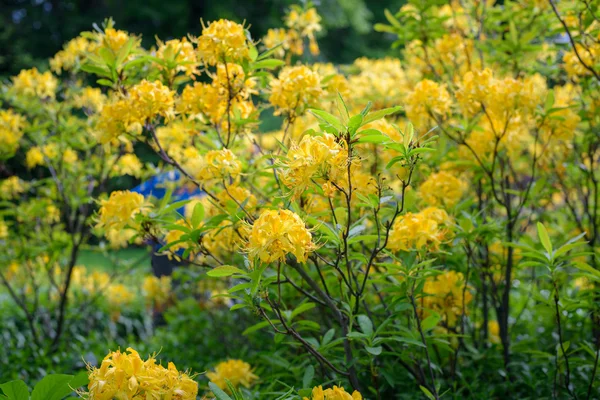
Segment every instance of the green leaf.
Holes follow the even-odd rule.
[[[100,85],[110,87],[114,86],[113,85],[113,82],[111,80],[107,79],[100,79],[95,82],[99,84]]]
[[[203,204],[201,202],[197,202],[195,206],[194,207],[191,220],[192,226],[192,227],[197,228],[200,224],[204,218],[205,212]]]
[[[272,48],[267,50],[263,53],[258,56],[257,59],[257,60],[261,60],[265,59],[269,57],[277,51],[283,44],[284,43],[280,43],[278,44]]]
[[[392,26],[399,29],[402,29],[402,25],[401,24],[388,9],[385,9],[384,12],[385,17]]]
[[[434,313],[430,315],[421,322],[421,326],[423,331],[426,332],[432,329],[437,326],[441,318],[439,314]]]
[[[365,349],[371,354],[376,356],[381,354],[382,350],[382,346],[371,347],[369,346],[365,346]]]
[[[280,66],[285,65],[285,62],[281,60],[275,59],[263,59],[265,60],[258,61],[252,64],[252,69],[256,70],[259,69],[273,69]]]
[[[332,328],[328,330],[323,337],[322,341],[322,345],[324,346],[328,344],[331,340],[333,337],[335,333],[335,329],[333,328]]]
[[[116,60],[116,66],[120,66],[124,60],[128,57],[131,51],[136,39],[132,36],[126,43],[124,46],[122,46],[117,55]]]
[[[554,104],[555,100],[554,92],[553,90],[549,90],[545,101],[545,110],[550,110]]]
[[[361,127],[362,125],[363,117],[361,114],[357,114],[350,118],[349,122],[348,123],[348,128],[351,135],[355,135],[353,134],[356,133],[357,129]]]
[[[264,328],[270,325],[269,322],[270,321],[262,321],[258,323],[250,327],[249,327],[241,333],[244,335],[244,336]]]
[[[213,393],[217,400],[234,400],[215,384],[213,382],[209,382],[209,387],[210,389]]]
[[[250,43],[249,50],[249,56],[252,61],[256,61],[258,54],[257,47]]]
[[[349,113],[347,106],[340,93],[338,91],[336,99],[337,108],[342,118],[344,124],[347,124],[350,118]]]
[[[392,107],[380,110],[369,114],[365,117],[363,121],[363,125],[365,125],[376,120],[378,120],[388,115],[394,114],[395,113],[401,110],[403,108],[400,106],[394,106],[396,107]]]
[[[207,272],[207,275],[213,277],[227,277],[236,274],[240,274],[244,275],[248,274],[244,271],[236,267],[228,265],[222,265],[224,266],[219,266]]]
[[[303,388],[307,388],[311,387],[311,384],[313,380],[315,371],[313,366],[309,365],[305,370],[305,371],[302,382],[303,382]]]
[[[80,70],[81,70],[88,73],[92,73],[98,75],[110,78],[112,76],[111,75],[110,71],[105,68],[94,65],[88,64],[84,64],[80,66]]]
[[[435,400],[435,398],[433,394],[425,387],[424,386],[420,386],[421,391],[427,396],[427,398],[431,400]]]
[[[296,316],[304,312],[314,308],[317,305],[314,303],[304,303],[296,308],[291,314],[290,317],[290,319],[292,319]]]
[[[542,223],[538,222],[537,225],[537,229],[539,238],[543,246],[549,255],[552,256],[552,245],[549,236],[545,227]]]
[[[86,371],[81,371],[81,372],[74,376],[72,380],[69,382],[69,386],[75,390],[83,386],[86,386],[89,382],[88,376],[88,372]]]
[[[366,335],[370,337],[373,333],[373,325],[371,321],[368,316],[362,314],[357,316],[358,323],[360,327],[362,332]]]
[[[110,67],[114,67],[115,58],[113,53],[112,52],[112,51],[105,47],[101,47],[103,48],[100,48],[99,53],[105,63]]]
[[[14,380],[0,385],[0,388],[9,400],[29,400],[29,391],[26,384],[21,380]]]
[[[55,374],[45,376],[35,387],[32,392],[31,400],[60,400],[74,391],[69,385],[74,376],[71,375]]]
[[[576,261],[572,264],[577,268],[592,275],[596,278],[600,279],[600,271],[599,271],[595,269],[585,262]]]
[[[338,132],[344,131],[344,127],[338,118],[327,112],[322,110],[312,109],[311,108],[310,113],[312,114],[318,119],[328,125],[334,128]]]

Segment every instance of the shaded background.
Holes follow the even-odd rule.
[[[198,36],[201,32],[200,18],[209,21],[220,18],[232,19],[238,22],[245,20],[251,24],[250,30],[254,39],[260,39],[269,28],[281,27],[282,17],[291,4],[299,4],[300,0],[75,0],[0,0],[0,77],[15,75],[22,69],[34,66],[45,68],[48,59],[61,49],[63,44],[85,30],[92,30],[92,23],[101,23],[106,17],[114,17],[116,28],[142,35],[144,47],[149,47],[155,43],[155,35],[164,40],[185,36],[188,32]],[[313,2],[322,18],[323,31],[319,38],[321,53],[318,60],[339,63],[349,63],[359,56],[380,57],[389,52],[391,39],[371,30],[374,23],[384,21],[384,8],[396,12],[405,0],[321,0]]]

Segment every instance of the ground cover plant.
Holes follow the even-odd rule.
[[[142,47],[141,38],[109,18],[66,44],[49,62],[49,70],[26,69],[2,84],[0,117],[0,319],[5,347],[0,363],[0,398],[19,400],[30,398],[58,399],[71,395],[92,399],[304,399],[315,400],[491,398],[599,398],[600,313],[598,285],[600,281],[600,1],[448,1],[410,1],[373,28],[383,36],[394,38],[392,57],[377,59],[360,58],[349,65],[336,65],[319,60],[320,8],[309,3],[292,7],[264,38],[253,38],[251,23],[224,19],[199,22],[198,31],[177,39],[158,38],[151,48]],[[149,193],[138,183],[159,181]]]

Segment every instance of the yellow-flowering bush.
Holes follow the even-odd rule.
[[[1,179],[0,241],[7,249],[0,277],[29,323],[39,352],[47,348],[37,331],[45,313],[28,314],[40,281],[27,277],[43,273],[57,317],[49,353],[54,354],[64,326],[69,292],[84,299],[104,288],[112,331],[136,303],[138,289],[77,267],[77,252],[93,235],[115,247],[151,242],[155,259],[170,260],[173,277],[143,276],[142,291],[164,340],[184,349],[188,360],[204,350],[220,362],[199,380],[207,394],[220,400],[266,397],[341,400],[457,396],[473,398],[527,397],[595,398],[600,331],[598,301],[600,227],[599,58],[598,2],[484,1],[410,1],[374,28],[398,39],[386,59],[359,58],[349,65],[307,62],[307,52],[317,55],[321,18],[313,5],[293,6],[261,42],[252,38],[252,25],[224,19],[200,23],[200,35],[156,41],[154,49],[142,46],[141,38],[114,27],[113,21],[70,41],[51,61],[52,70],[72,78],[59,80],[53,73],[27,69],[9,81],[1,94],[8,104],[0,112],[0,160],[21,159],[29,178],[14,175]],[[89,398],[195,398],[198,388],[190,376],[130,353],[112,352],[90,376]],[[151,170],[168,176],[159,199],[116,187],[108,194],[109,178],[143,179]],[[31,255],[22,250],[29,242],[43,242]],[[189,324],[192,335],[170,326]],[[230,334],[207,335],[215,327]],[[95,85],[83,88],[78,82],[95,80]],[[28,179],[41,171],[44,180]],[[313,386],[317,380],[333,387]]]
[[[173,363],[169,363],[167,369],[159,364],[153,356],[144,361],[135,350],[129,348],[123,354],[119,351],[111,352],[103,359],[99,368],[90,368],[88,390],[87,396],[91,399],[101,400],[147,398],[164,398],[184,400],[191,400],[196,399],[198,392],[198,384],[186,374],[179,372]]]

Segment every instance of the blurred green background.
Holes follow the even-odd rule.
[[[18,73],[21,69],[36,66],[45,68],[47,59],[59,51],[64,43],[85,30],[91,30],[93,22],[99,24],[107,17],[113,17],[118,28],[142,35],[146,47],[155,43],[155,35],[164,40],[183,36],[189,33],[198,36],[201,32],[200,18],[209,21],[220,18],[226,18],[241,22],[245,20],[251,24],[250,31],[255,39],[261,38],[269,28],[282,26],[282,17],[291,4],[302,4],[302,0],[174,0],[170,1],[156,0],[0,0],[0,77],[7,77]],[[391,39],[371,30],[374,23],[384,21],[384,9],[397,10],[405,0],[321,0],[313,2],[323,19],[322,24],[324,29],[319,38],[321,53],[318,60],[339,63],[349,63],[359,56],[381,57],[389,51]]]

